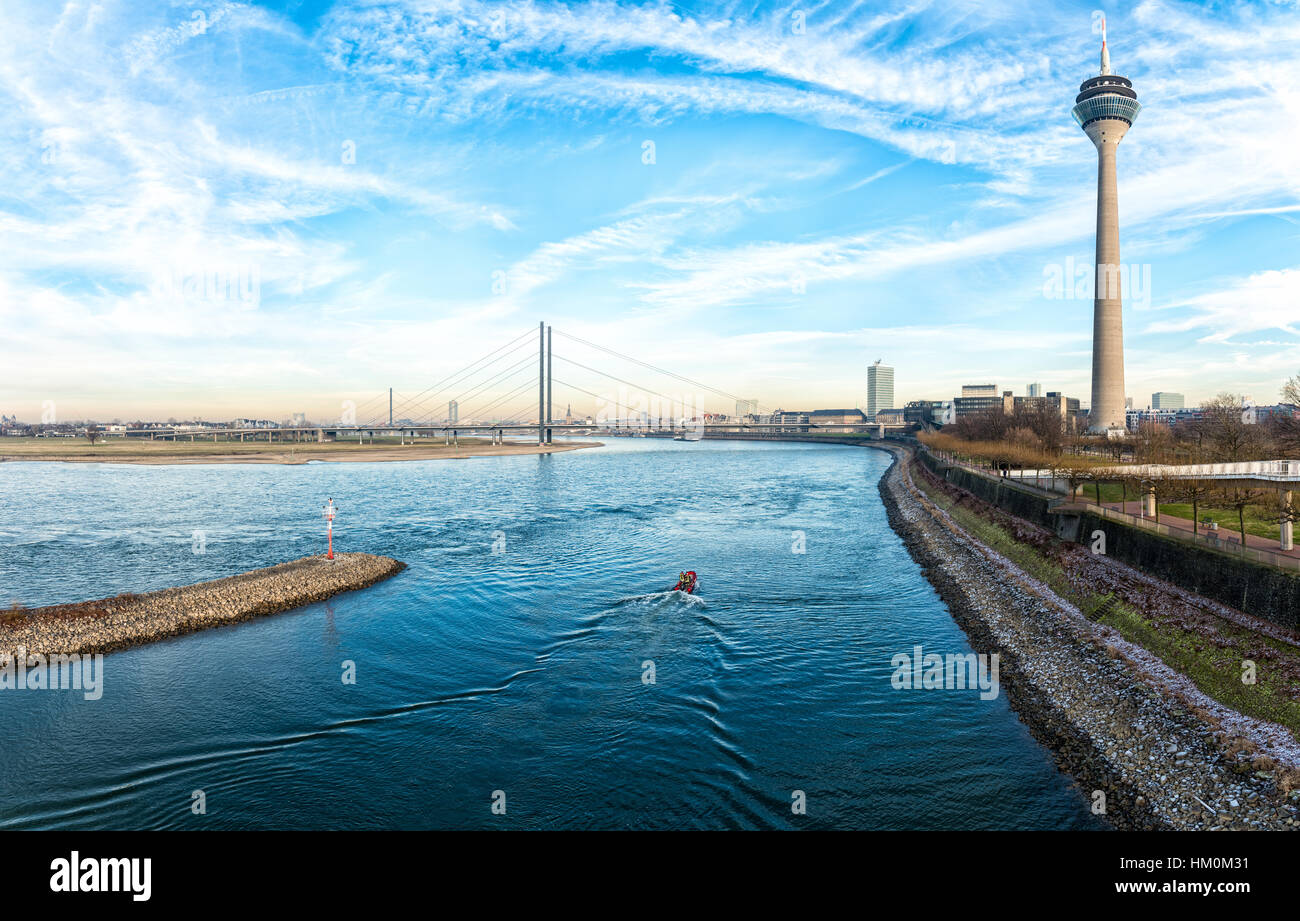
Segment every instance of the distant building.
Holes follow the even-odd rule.
[[[1125,406],[1126,410],[1130,410],[1134,408],[1134,401],[1132,397],[1126,397],[1125,402]]]
[[[1185,399],[1183,393],[1169,392],[1154,392],[1151,398],[1151,410],[1176,410],[1185,408]]]
[[[952,421],[953,407],[953,401],[918,400],[907,403],[903,409],[903,421],[908,424],[926,424],[940,426]]]
[[[1035,398],[1043,396],[1041,383],[1034,382],[1027,385],[1026,392],[1026,396],[1029,398]]]
[[[760,417],[761,421],[768,422],[778,427],[767,430],[772,432],[785,433],[807,433],[809,429],[809,412],[785,411],[777,408],[769,417]]]
[[[905,423],[905,413],[904,409],[882,409],[876,415],[874,420],[876,423],[890,425],[900,425]]]
[[[882,364],[879,358],[868,368],[868,392],[866,416],[874,420],[878,412],[882,409],[891,409],[894,405],[894,368]]]
[[[456,424],[459,420],[459,412],[458,401],[453,400],[448,402],[448,424]]]
[[[865,426],[869,420],[862,410],[854,408],[855,409],[827,409],[815,410],[807,414],[809,423],[814,425],[841,426],[849,425],[858,426]]]
[[[1156,424],[1172,426],[1194,422],[1203,418],[1204,412],[1198,408],[1189,409],[1181,408],[1179,409],[1165,409],[1131,410],[1126,413],[1126,426],[1131,431],[1136,431],[1144,424]]]
[[[921,400],[907,402],[903,409],[905,422],[911,424],[927,424],[932,422],[933,405],[937,401]]]
[[[748,416],[753,416],[758,414],[759,410],[759,405],[757,399],[741,399],[736,401],[735,406],[735,415],[737,419],[743,419]]]
[[[1086,413],[1081,408],[1080,399],[1066,397],[1062,392],[1049,392],[1045,395],[1038,397],[1015,398],[1012,408],[1045,408],[1053,412],[1066,422],[1086,418]]]
[[[1263,422],[1274,416],[1295,417],[1299,409],[1295,406],[1290,404],[1275,404],[1264,406],[1257,406],[1251,405],[1252,412],[1246,421]]]
[[[1010,390],[999,396],[996,384],[976,384],[974,385],[963,385],[961,395],[953,400],[955,416],[959,417],[977,414],[991,410],[1010,411],[1010,406],[1004,405],[1007,399],[1012,399]]]

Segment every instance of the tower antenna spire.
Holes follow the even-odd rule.
[[[1105,17],[1103,16],[1101,24],[1102,45],[1101,50],[1101,75],[1109,75],[1111,71],[1109,54],[1107,46]]]

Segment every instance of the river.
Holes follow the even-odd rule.
[[[0,464],[0,603],[47,604],[192,583],[323,551],[325,499],[338,504],[335,548],[392,555],[410,566],[388,582],[289,613],[105,656],[103,697],[95,701],[71,691],[0,690],[0,828],[1095,828],[1087,803],[1012,713],[1003,694],[985,701],[976,690],[904,690],[890,685],[895,653],[966,653],[971,648],[887,521],[876,484],[891,460],[883,451],[846,446],[614,439],[607,447],[553,455],[383,463],[155,466],[22,463]],[[700,572],[700,594],[690,599],[663,591],[685,567]]]

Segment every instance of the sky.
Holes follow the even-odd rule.
[[[1229,390],[1268,404],[1300,366],[1300,10],[1295,3],[796,2],[792,4],[661,2],[154,2],[5,0],[0,15],[7,53],[0,57],[0,413],[24,418],[338,418],[352,405],[363,422],[393,387],[414,419],[426,408],[416,397],[459,368],[547,322],[555,327],[556,402],[583,413],[624,384],[730,412],[729,393],[788,409],[866,406],[866,367],[877,358],[896,368],[896,401],[951,398],[963,383],[993,383],[1021,394],[1030,381],[1088,401],[1092,292],[1070,282],[1093,261],[1097,154],[1069,115],[1080,82],[1097,73],[1103,15],[1114,71],[1132,79],[1144,108],[1118,151],[1127,391],[1141,407],[1155,390],[1184,392],[1191,404]],[[505,398],[537,372],[532,364],[464,400]],[[591,341],[708,386],[703,389],[567,339]]]

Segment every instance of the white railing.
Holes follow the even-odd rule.
[[[1123,476],[1157,479],[1207,479],[1230,480],[1248,479],[1272,482],[1291,482],[1300,483],[1300,460],[1271,460],[1263,461],[1185,465],[1165,465],[1149,464],[1094,468],[1088,472],[1092,477]]]

